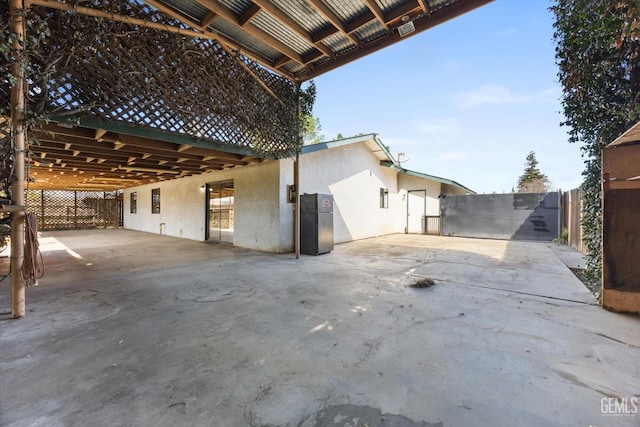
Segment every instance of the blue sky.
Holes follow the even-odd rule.
[[[405,152],[404,168],[455,180],[479,193],[510,192],[524,169],[525,158],[530,151],[535,151],[540,170],[548,176],[554,189],[568,190],[580,186],[583,163],[579,145],[568,143],[567,127],[562,127],[561,87],[557,80],[552,22],[554,17],[547,9],[553,2],[545,0],[498,0],[434,28],[412,36],[396,44],[316,78],[317,94],[313,115],[320,120],[325,140],[334,139],[338,133],[347,136],[363,133],[377,133],[392,152]]]

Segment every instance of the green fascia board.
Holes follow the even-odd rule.
[[[346,146],[352,144],[373,140],[380,148],[388,159],[395,165],[396,161],[393,156],[380,140],[377,134],[373,133],[347,138],[342,139],[302,146],[301,150],[301,154],[306,154],[323,150]]]
[[[422,173],[405,169],[401,167],[394,163],[389,162],[381,161],[380,164],[385,167],[391,168],[391,169],[408,175],[431,180],[459,188],[460,189],[471,194],[476,194],[476,192],[462,185],[455,181],[444,178]]]
[[[222,142],[196,138],[185,135],[147,128],[132,126],[116,122],[106,122],[92,118],[84,117],[55,116],[50,120],[53,122],[80,126],[93,129],[102,129],[107,131],[172,143],[179,145],[190,145],[195,147],[206,148],[234,154],[263,158],[265,157],[260,155],[249,148],[226,144]]]

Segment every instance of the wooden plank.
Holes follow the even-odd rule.
[[[640,314],[640,293],[620,291],[611,289],[603,289],[603,308],[616,312]]]
[[[637,262],[640,257],[640,221],[638,221],[638,212],[640,212],[640,188],[619,190],[613,189],[604,190],[603,201],[603,243],[602,247],[603,257],[603,294],[608,294],[608,302],[606,308],[617,311],[640,312],[640,263]],[[626,297],[623,299],[617,297],[622,295]]]
[[[0,206],[0,211],[5,212],[20,212],[25,210],[25,209],[24,205],[11,205],[3,204],[1,205]]]
[[[640,144],[632,145],[609,146],[603,150],[603,164],[602,169],[603,173],[609,173],[609,178],[618,181],[623,181],[635,177],[640,176]]]

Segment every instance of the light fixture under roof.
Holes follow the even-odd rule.
[[[404,23],[403,24],[397,27],[398,32],[401,38],[402,37],[403,37],[414,32],[415,31],[415,27],[413,21],[408,15],[404,15],[400,20]]]

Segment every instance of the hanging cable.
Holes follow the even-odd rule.
[[[33,213],[27,213],[25,216],[25,247],[24,258],[22,268],[22,279],[26,287],[38,284],[38,279],[42,278],[44,274],[44,264],[41,252],[40,253],[37,232],[37,216]]]

